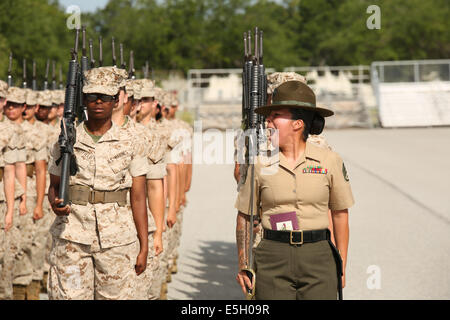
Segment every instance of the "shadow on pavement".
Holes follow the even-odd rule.
[[[186,274],[195,279],[192,283],[184,279],[178,281],[191,288],[189,291],[181,289],[175,289],[179,292],[187,296],[187,299],[200,300],[242,300],[244,297],[236,281],[237,261],[236,243],[217,241],[202,241],[200,246],[196,252],[191,252],[186,257],[188,261],[195,261],[195,264],[183,263],[180,269],[187,268],[194,271],[189,272],[183,271]]]

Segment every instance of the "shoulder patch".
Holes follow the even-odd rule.
[[[349,181],[349,179],[347,171],[344,163],[343,162],[343,166],[342,168],[344,179],[347,181]]]

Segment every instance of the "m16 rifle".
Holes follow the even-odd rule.
[[[27,88],[27,82],[26,65],[26,59],[23,59],[23,79],[22,84],[23,88]]]
[[[247,267],[242,270],[246,273],[252,283],[256,282],[256,275],[253,269],[253,259],[252,252],[255,215],[253,202],[255,169],[254,164],[259,153],[259,143],[264,140],[264,118],[255,113],[255,109],[266,104],[267,83],[263,61],[263,34],[256,26],[254,37],[254,53],[252,56],[251,37],[251,30],[244,34],[244,61],[242,77],[243,88],[242,107],[242,128],[245,132],[245,163],[240,166],[241,178],[244,182],[249,171],[250,173],[251,192],[250,201],[249,244],[247,250]],[[248,288],[246,298],[250,300],[254,297],[255,291],[255,285],[252,289]]]
[[[90,69],[95,68],[95,62],[96,62],[94,57],[93,50],[93,40],[91,39],[89,39],[89,43],[90,59]]]
[[[50,61],[51,60],[47,59],[45,75],[44,80],[44,90],[48,90],[48,77],[49,73]]]
[[[135,75],[134,58],[134,52],[132,51],[130,51],[130,59],[128,75],[129,73],[129,79],[135,79]]]
[[[56,90],[57,89],[56,80],[56,63],[53,59],[52,64],[52,90]]]
[[[8,87],[11,87],[13,83],[12,72],[12,61],[13,55],[12,57],[12,52],[10,52],[9,59],[8,72],[7,81]]]
[[[33,59],[32,70],[32,90],[36,91],[37,89],[36,71],[36,63]]]
[[[113,36],[112,39],[112,62],[114,67],[118,66],[116,64],[115,44],[115,40]]]
[[[78,105],[77,112],[78,110],[77,117],[79,122],[86,121],[88,118],[86,107],[83,100],[83,94],[82,90],[84,83],[85,72],[89,70],[90,68],[89,64],[89,60],[87,56],[86,41],[86,27],[82,25],[82,46],[81,67],[78,71],[79,73],[78,77],[80,82],[78,89],[78,96],[77,101]]]
[[[99,67],[102,67],[103,65],[103,51],[102,38],[103,37],[99,36]]]
[[[120,54],[120,67],[121,69],[125,69],[126,68],[126,64],[124,60],[123,51],[123,45],[121,42],[119,46]]]
[[[75,43],[71,53],[71,59],[69,64],[66,88],[65,93],[64,110],[63,117],[61,120],[61,132],[59,138],[60,151],[61,157],[57,159],[56,164],[62,163],[61,167],[60,184],[58,198],[64,201],[58,206],[63,207],[67,205],[69,200],[68,196],[69,186],[69,178],[77,173],[78,168],[74,154],[74,145],[76,141],[76,134],[75,121],[77,112],[77,108],[81,104],[77,101],[79,98],[79,88],[82,82],[80,76],[80,66],[78,60],[78,43],[80,30],[78,28],[76,31]]]
[[[62,71],[62,67],[60,64],[59,69],[59,89],[62,90],[63,90],[63,78]]]

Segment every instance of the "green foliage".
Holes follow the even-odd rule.
[[[257,26],[264,31],[264,57],[266,65],[280,70],[285,67],[299,65],[343,65],[366,64],[378,60],[450,58],[450,1],[443,0],[248,0],[110,0],[106,7],[94,13],[83,14],[82,23],[88,27],[88,39],[93,38],[95,58],[98,62],[98,35],[103,37],[104,65],[112,65],[111,36],[116,38],[116,56],[119,60],[119,42],[124,44],[124,56],[128,66],[130,49],[134,51],[137,75],[141,76],[141,68],[147,60],[152,70],[180,70],[184,72],[192,68],[238,68],[242,66],[243,52],[243,33]],[[9,51],[14,53],[14,82],[20,86],[22,71],[22,58],[27,59],[27,73],[31,78],[32,60],[36,59],[38,76],[42,84],[47,59],[55,60],[58,67],[62,64],[65,76],[75,31],[67,29],[66,20],[68,16],[55,0],[1,0],[0,5],[0,78],[6,79]],[[377,4],[381,9],[381,30],[369,30],[365,25],[370,14],[366,13],[367,6]]]

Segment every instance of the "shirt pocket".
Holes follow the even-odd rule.
[[[299,194],[298,199],[302,204],[319,206],[317,205],[323,205],[327,206],[329,198],[329,192],[330,188],[328,179],[326,174],[312,173],[302,173],[298,180],[298,184]]]
[[[93,174],[92,169],[95,164],[95,156],[92,151],[88,148],[82,145],[74,145],[74,153],[76,158],[76,162],[78,167],[78,171],[76,175],[77,178],[85,179],[89,179]]]
[[[114,174],[118,174],[122,172],[127,171],[130,165],[131,161],[131,155],[130,151],[126,150],[120,150],[113,153],[108,157],[107,164]]]

